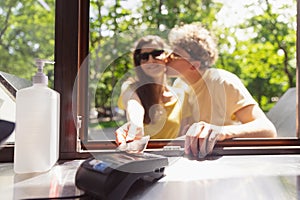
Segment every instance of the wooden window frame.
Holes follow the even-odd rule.
[[[72,102],[74,82],[75,82],[80,66],[89,53],[89,0],[56,0],[55,21],[55,55],[54,78],[54,89],[61,94],[60,134],[60,160],[65,160],[85,158],[89,157],[90,153],[81,148],[81,146],[89,150],[97,150],[101,149],[106,150],[112,149],[117,145],[112,141],[98,141],[88,142],[85,135],[87,133],[88,117],[83,117],[88,116],[87,96],[85,93],[88,82],[87,78],[88,70],[81,70],[77,80],[80,86],[77,95],[75,104],[77,112],[76,114],[83,116],[82,120],[82,127],[78,133],[74,122],[73,107],[75,102]],[[299,91],[299,64],[300,36],[300,19],[299,15],[300,7],[299,1],[297,1],[297,62],[296,79],[297,77],[297,96],[296,103],[297,107],[296,118],[296,138],[256,139],[245,139],[239,138],[218,142],[213,152],[216,155],[249,155],[272,154],[300,154],[300,145],[298,123],[299,125],[299,108],[298,103],[300,98]],[[167,145],[183,146],[185,140],[154,140],[149,143],[149,148],[161,148]],[[0,162],[13,162],[14,145],[8,144],[0,151]]]

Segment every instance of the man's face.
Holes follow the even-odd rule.
[[[167,75],[170,77],[182,77],[187,71],[188,67],[192,66],[191,65],[191,63],[189,61],[191,58],[189,54],[186,51],[179,47],[175,47],[172,53],[169,55],[167,63]]]

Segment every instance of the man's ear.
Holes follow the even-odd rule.
[[[195,70],[200,69],[201,65],[201,62],[199,61],[192,61],[190,62],[194,70],[195,69],[197,69]]]

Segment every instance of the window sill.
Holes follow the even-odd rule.
[[[217,143],[211,155],[221,156],[226,155],[265,155],[288,154],[300,154],[300,139],[296,138],[254,138],[236,138],[220,142]],[[116,147],[115,141],[94,141],[92,142],[88,142],[82,145],[83,148],[78,151],[75,148],[73,152],[60,152],[60,159],[67,160],[85,158],[89,157],[91,152],[96,151],[98,152],[103,151],[114,151]],[[151,140],[149,143],[146,151],[147,151],[159,154],[174,155],[183,155],[184,139],[176,139],[174,140]],[[13,162],[14,144],[5,144],[0,151],[0,162]],[[181,148],[176,150],[164,150],[163,147],[166,146],[172,146],[176,148]]]

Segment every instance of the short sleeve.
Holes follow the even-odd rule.
[[[228,108],[227,108],[232,120],[237,120],[234,118],[236,118],[234,114],[236,112],[242,108],[247,106],[257,104],[257,103],[244,85],[238,77],[233,76],[230,84],[225,84],[226,95]]]

